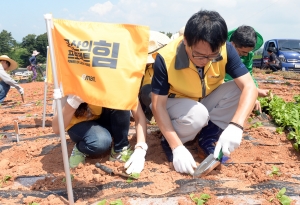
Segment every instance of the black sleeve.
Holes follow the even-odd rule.
[[[245,75],[247,72],[248,74],[248,69],[246,67],[242,62],[236,50],[230,42],[226,42],[227,56],[227,63],[225,69],[227,74],[229,74],[233,79]]]
[[[164,59],[163,58],[160,54],[157,54],[155,61],[153,66],[154,72],[151,85],[152,88],[152,92],[158,95],[168,95],[169,90],[170,86],[168,82],[168,75]]]

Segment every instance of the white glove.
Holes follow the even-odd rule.
[[[78,108],[80,104],[84,102],[79,96],[73,95],[69,95],[67,99],[68,104],[75,109],[76,109]]]
[[[146,150],[145,150],[141,148],[136,148],[133,153],[129,159],[125,164],[124,166],[127,170],[126,171],[127,174],[135,173],[139,173],[144,169],[144,165],[145,161]]]
[[[214,158],[218,158],[221,148],[222,150],[222,151],[225,156],[229,156],[231,152],[235,150],[240,145],[242,137],[243,131],[242,129],[232,124],[229,124],[227,128],[223,131],[216,145],[214,153]]]
[[[24,95],[24,90],[21,86],[19,90],[18,90],[21,95]]]
[[[185,146],[181,145],[177,147],[172,151],[173,153],[173,164],[176,171],[182,173],[188,173],[192,175],[193,175],[194,171],[193,167],[194,168],[197,168],[196,163],[193,157],[189,151],[187,150]]]

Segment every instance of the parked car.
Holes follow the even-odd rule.
[[[24,71],[22,76],[27,77],[31,75],[32,75],[33,72],[31,71]]]
[[[262,55],[261,63],[261,67],[263,67],[266,61],[267,62],[269,58],[269,56],[267,50],[270,46],[271,47],[275,48],[276,52],[275,53],[280,60],[282,65],[282,70],[285,71],[289,71],[300,72],[300,39],[272,39],[265,42]]]
[[[13,74],[16,76],[23,76],[23,72],[17,72]]]

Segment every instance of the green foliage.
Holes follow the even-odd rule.
[[[259,122],[255,122],[255,123],[251,125],[251,128],[255,128],[259,127],[263,125],[262,122],[258,121]]]
[[[70,177],[71,175],[71,181],[75,180],[74,179],[74,177],[71,173]],[[66,182],[66,178],[63,178],[62,181],[63,182],[65,183]]]
[[[280,176],[281,174],[279,168],[275,166],[272,166],[272,171],[270,175],[270,176],[274,176],[275,175]]]
[[[2,30],[0,34],[0,54],[3,55],[8,55],[11,51],[16,43],[16,42],[13,38],[10,32],[6,31],[7,30]]]
[[[121,199],[117,199],[117,200],[110,202],[110,205],[123,205],[123,201],[122,203]]]
[[[284,128],[282,127],[277,127],[276,130],[277,133],[282,134],[284,130]]]
[[[27,205],[41,205],[39,203],[35,202],[31,202]]]
[[[131,183],[133,181],[132,177],[137,179],[138,178],[140,177],[140,173],[132,173],[132,175],[131,173],[129,177],[126,181],[127,183]]]
[[[106,205],[106,200],[105,199],[97,203],[97,205]]]
[[[204,192],[204,194],[200,194],[199,197],[196,197],[196,195],[192,193],[191,195],[190,193],[190,197],[192,201],[193,201],[198,205],[202,205],[204,204],[211,198],[209,194],[205,194]]]
[[[129,149],[125,151],[123,151],[122,157],[121,155],[121,160],[125,162],[128,161],[128,160],[132,154],[133,152],[134,151]]]
[[[37,106],[41,106],[42,104],[41,100],[39,100],[34,104]]]
[[[290,205],[292,201],[290,197],[289,199],[289,197],[285,195],[286,189],[285,187],[281,189],[276,195],[276,197],[282,205]],[[271,202],[275,199],[273,198],[269,200],[271,201]]]
[[[295,150],[299,151],[300,141],[300,104],[292,102],[286,102],[281,98],[277,97],[279,96],[274,95],[273,99],[267,98],[259,98],[260,103],[262,108],[268,110],[269,114],[274,120],[274,121],[277,125],[281,127],[280,130],[283,130],[289,128],[289,133],[287,136],[288,139],[294,141],[293,146]],[[297,100],[299,96],[295,96],[294,99]]]

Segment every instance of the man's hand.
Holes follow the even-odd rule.
[[[231,124],[229,124],[227,128],[223,131],[216,145],[214,153],[214,158],[218,158],[219,154],[222,148],[222,151],[225,156],[230,156],[230,153],[234,151],[240,145],[242,137],[243,131],[243,130],[235,125]]]
[[[144,169],[144,165],[145,161],[146,150],[145,150],[141,148],[136,148],[133,153],[129,159],[125,164],[124,166],[127,170],[126,171],[127,174],[135,173],[139,173]]]
[[[258,89],[258,97],[265,97],[269,96],[269,90],[265,89],[259,89],[258,87],[257,91]]]
[[[69,95],[67,99],[68,104],[73,108],[76,109],[78,108],[80,104],[84,102],[79,96],[73,95]]]
[[[20,86],[19,93],[22,95],[24,95],[24,89],[21,87]]]
[[[197,168],[196,163],[193,157],[189,151],[188,151],[184,145],[181,145],[177,147],[172,151],[173,153],[173,164],[176,171],[182,173],[188,173],[192,175],[193,175],[194,171],[193,167],[194,168]]]
[[[256,110],[260,112],[261,113],[262,113],[261,108],[260,102],[257,100],[256,99],[254,108],[255,112]]]

